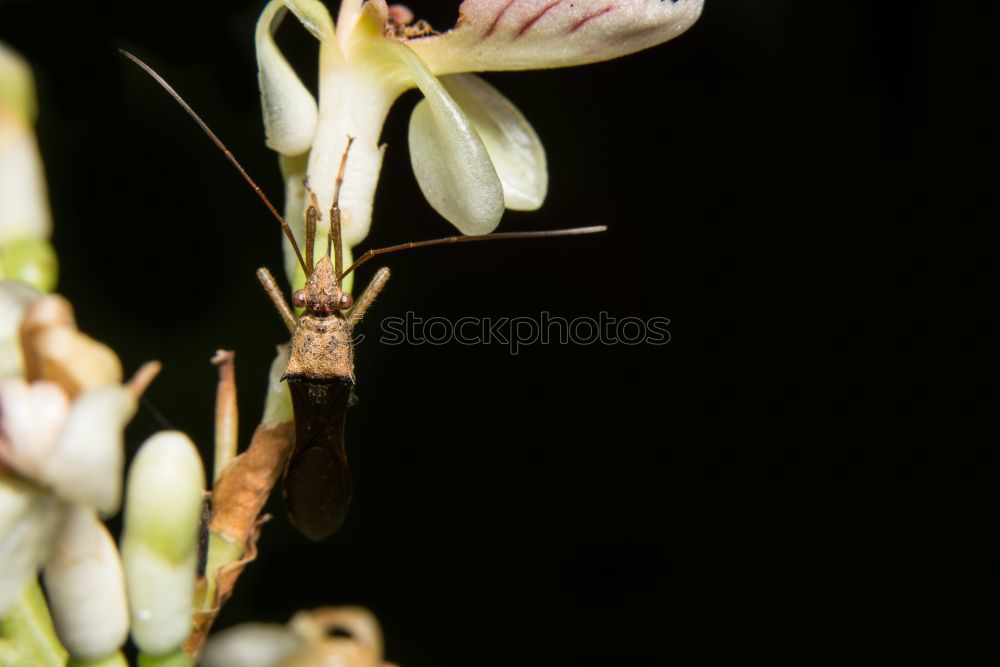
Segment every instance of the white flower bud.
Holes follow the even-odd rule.
[[[168,653],[180,647],[191,628],[198,545],[198,532],[203,503],[204,473],[201,460],[192,442],[181,432],[170,431],[157,433],[143,444],[129,471],[122,550],[131,613],[133,639],[142,651],[156,655]]]
[[[31,128],[35,110],[33,78],[29,67],[17,54],[0,44],[0,203],[0,244],[23,238],[47,238],[52,230],[42,164]]]
[[[43,570],[44,579],[54,624],[59,638],[70,654],[77,658],[92,660],[112,654],[125,642],[128,633],[129,618],[121,560],[113,540],[92,509],[74,505],[65,512],[57,540]]]

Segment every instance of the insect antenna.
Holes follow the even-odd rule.
[[[503,240],[545,238],[599,233],[607,230],[606,226],[601,225],[558,230],[552,230],[528,232],[507,232],[476,236],[455,236],[423,241],[405,243],[378,249],[368,250],[350,266],[344,271],[343,275],[347,275],[369,260],[376,256],[406,250],[430,246],[447,244]]]
[[[305,249],[306,261],[306,267],[305,274],[308,279],[312,274],[313,268],[314,248],[317,224],[320,217],[319,212],[319,207],[315,192],[312,191],[308,183],[307,177],[303,185],[309,194],[311,204],[306,211]]]
[[[339,166],[330,214],[330,223],[328,237],[327,256],[331,256],[331,251],[336,252],[333,256],[338,287],[342,283],[343,269],[341,214],[339,204],[339,196],[344,177],[348,154],[355,138],[348,135],[348,141]]]
[[[122,54],[131,60],[148,74],[168,92],[224,154],[229,161],[239,172],[260,198],[274,217],[278,220],[285,235],[289,240],[300,264],[308,276],[309,272],[291,229],[260,188],[249,175],[231,152],[208,126],[163,77],[137,57],[126,50],[118,49]]]

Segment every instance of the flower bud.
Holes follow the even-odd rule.
[[[132,618],[132,639],[142,651],[156,655],[166,654],[180,647],[191,628],[198,548],[198,534],[203,504],[204,473],[201,460],[192,442],[181,432],[167,431],[151,436],[140,449],[131,467],[128,479],[122,551]]]
[[[29,66],[16,54],[0,43],[0,203],[0,248],[4,253],[4,261],[0,266],[0,277],[12,277],[28,281],[41,290],[51,289],[55,282],[55,256],[47,240],[51,232],[51,220],[42,165],[32,128],[35,112],[35,99],[33,78]]]
[[[73,657],[88,660],[102,658],[115,652],[127,639],[129,618],[121,560],[113,540],[92,509],[73,505],[65,513],[59,531],[59,536],[44,567],[43,575],[55,628],[62,643]]]

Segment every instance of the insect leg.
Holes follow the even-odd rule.
[[[356,326],[385,285],[391,275],[388,268],[384,267],[379,269],[371,281],[357,300],[347,315],[349,322],[352,327]]]
[[[274,278],[267,268],[262,267],[257,270],[257,276],[278,312],[288,328],[290,333],[294,333],[296,326],[296,321],[293,313],[283,296]]]

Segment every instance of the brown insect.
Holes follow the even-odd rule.
[[[527,239],[605,232],[605,225],[548,231],[499,233],[481,236],[456,236],[402,244],[367,251],[347,269],[343,269],[339,195],[353,138],[349,137],[336,180],[325,256],[313,264],[316,229],[320,216],[315,196],[310,190],[311,203],[306,212],[305,256],[301,252],[290,227],[224,144],[162,77],[131,53],[121,51],[159,83],[197,123],[247,181],[281,225],[307,278],[304,286],[293,294],[292,304],[304,310],[297,319],[269,270],[261,267],[256,274],[292,335],[291,352],[282,379],[287,381],[291,395],[295,422],[295,444],[285,467],[282,489],[288,514],[293,524],[307,537],[320,541],[337,530],[346,516],[353,491],[344,442],[346,411],[352,400],[355,383],[354,372],[353,330],[388,281],[391,271],[381,267],[356,301],[343,288],[344,277],[377,255],[433,245],[507,239]]]

